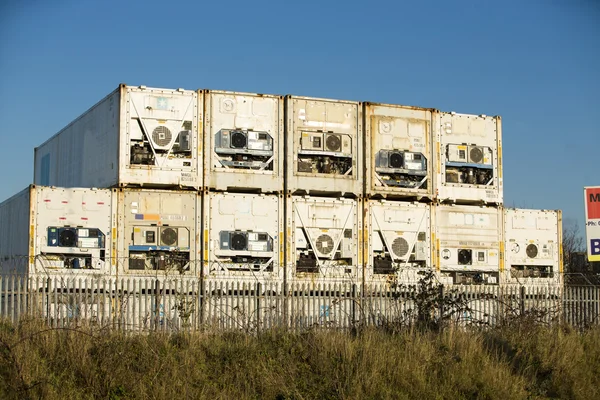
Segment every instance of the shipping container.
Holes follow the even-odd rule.
[[[198,97],[196,91],[176,90],[126,86],[122,84],[114,91],[76,119],[47,141],[35,149],[34,162],[34,184],[64,187],[97,187],[101,188],[135,186],[140,187],[182,187],[197,188],[201,186],[202,141],[198,138]]]
[[[366,141],[365,148],[365,196],[373,198],[381,197],[388,198],[431,199],[433,194],[433,172],[432,139],[433,116],[437,115],[435,110],[415,107],[383,104],[365,103],[364,108]]]
[[[502,224],[502,209],[493,207],[446,205],[438,205],[431,208],[432,238],[434,249],[434,267],[439,271],[441,282],[448,284],[499,284],[499,274],[504,270]]]
[[[22,191],[0,204],[0,272],[20,274],[27,276],[47,276],[60,274],[66,277],[73,276],[110,275],[113,229],[111,191],[107,189],[57,188],[31,185]]]
[[[362,125],[362,105],[357,102],[286,96],[286,193],[294,195],[325,195],[351,197],[363,196],[363,148]]]
[[[362,228],[361,204],[363,200],[353,199],[345,199],[321,198],[305,196],[288,196],[286,203],[286,218],[287,236],[286,267],[287,277],[290,282],[306,281],[315,282],[349,282],[360,283],[363,274],[361,238]]]
[[[562,281],[563,266],[562,261],[562,215],[560,211],[521,209],[504,209],[504,234],[506,269],[502,277],[503,283],[525,285],[560,285]]]
[[[501,117],[492,117],[442,112],[437,114],[437,124],[438,129],[436,149],[437,164],[436,179],[436,193],[438,201],[459,204],[474,204],[501,205],[503,200],[501,128]]]
[[[416,283],[421,277],[419,272],[431,269],[431,239],[430,206],[426,204],[377,200],[369,200],[364,202],[364,238],[363,242],[365,258],[365,283],[369,284],[378,283],[387,283],[393,286]]]
[[[204,146],[206,153],[204,160],[204,185],[211,190],[224,191],[253,191],[261,193],[279,193],[283,191],[284,168],[283,107],[283,96],[207,90],[199,93],[199,97],[204,96]]]
[[[189,191],[171,191],[155,189],[144,189],[122,188],[113,190],[113,202],[118,223],[118,239],[115,246],[117,250],[116,271],[118,277],[128,276],[169,277],[179,277],[198,276],[200,263],[199,243],[200,239],[198,193]]]
[[[203,276],[213,281],[229,281],[254,283],[283,282],[284,276],[284,204],[282,195],[205,192],[203,200],[203,220],[204,237],[203,260]]]

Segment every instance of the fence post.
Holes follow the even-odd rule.
[[[155,316],[154,331],[158,330],[158,326],[160,321],[160,305],[161,301],[160,296],[160,280],[157,279],[155,282],[155,291],[154,289],[155,297],[154,312]]]
[[[256,331],[258,335],[260,332],[260,324],[261,320],[260,315],[260,303],[261,287],[261,283],[257,281],[256,286],[255,298],[256,314]]]
[[[351,325],[355,325],[357,321],[356,316],[356,301],[358,301],[356,294],[356,283],[352,283],[352,292],[351,311],[351,316],[352,320],[351,321]]]
[[[520,289],[520,316],[523,316],[525,313],[525,300],[526,290],[525,286],[521,286]]]
[[[444,302],[444,297],[445,293],[443,284],[442,283],[439,287],[439,291],[438,298],[439,302],[438,307],[439,317],[440,325],[439,323],[440,328],[443,328],[443,323],[444,323],[443,319],[445,311],[444,306],[445,300]]]

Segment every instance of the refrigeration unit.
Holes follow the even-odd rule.
[[[28,276],[65,276],[63,277],[106,275],[111,273],[112,216],[111,193],[110,189],[59,188],[32,185],[0,204],[0,272],[4,274],[18,274]]]
[[[363,244],[365,248],[365,284],[385,282],[393,285],[414,284],[421,278],[418,271],[431,270],[431,242],[430,205],[417,203],[377,200],[369,200],[364,202],[364,219],[365,239]]]
[[[522,209],[511,208],[504,211],[504,231],[506,270],[503,276],[503,283],[525,285],[561,285],[563,272],[562,259],[562,215],[559,211]]]
[[[365,196],[373,198],[381,197],[388,198],[432,198],[433,190],[432,136],[433,118],[436,114],[435,110],[415,107],[383,104],[365,103],[364,109],[366,141],[365,154],[366,158],[365,185]]]
[[[279,193],[283,191],[284,166],[283,113],[283,96],[207,90],[198,94],[204,97],[205,110],[204,115],[204,146],[207,150],[204,162],[205,186],[212,190],[223,191],[253,191],[263,193]]]
[[[114,189],[113,201],[117,210],[118,230],[117,259],[117,276],[143,276],[156,277],[175,276],[180,277],[195,276],[200,259],[197,245],[199,241],[198,214],[198,193],[189,191],[170,191],[154,189]]]
[[[288,280],[292,282],[304,281],[317,282],[352,282],[357,283],[362,280],[362,257],[361,238],[362,220],[359,209],[362,200],[347,199],[319,198],[304,196],[289,196],[286,203],[287,251],[287,260],[286,264]]]
[[[213,281],[256,283],[283,282],[284,275],[283,257],[284,251],[283,247],[284,217],[283,200],[281,195],[273,195],[205,192],[203,201],[204,205],[203,222],[204,235],[203,278]]]
[[[434,266],[439,271],[440,279],[443,283],[454,284],[499,284],[499,274],[504,270],[502,224],[502,209],[493,207],[446,205],[432,206],[432,234],[434,246]]]
[[[436,189],[437,199],[441,202],[461,204],[468,204],[501,205],[503,201],[501,128],[501,118],[482,115],[472,115],[442,112],[437,115],[439,130],[437,136],[437,148],[438,170],[436,174]]]
[[[201,165],[202,155],[202,145],[198,132],[199,111],[203,106],[195,91],[137,87],[121,84],[118,88],[34,150],[34,184],[67,187],[180,187],[199,188],[202,183]]]
[[[363,191],[363,166],[362,107],[360,103],[347,101],[319,99],[306,97],[286,96],[286,103],[286,190],[289,195],[339,195],[349,197],[361,196]]]

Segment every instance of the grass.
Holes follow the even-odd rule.
[[[581,333],[565,328],[517,325],[487,330],[456,330],[450,328],[440,332],[408,330],[392,334],[378,329],[365,329],[353,334],[336,331],[313,330],[301,333],[273,330],[254,336],[234,332],[130,335],[105,331],[48,329],[36,320],[24,320],[16,326],[5,322],[0,325],[0,398],[7,399],[171,399],[485,399],[569,398],[576,399],[600,399],[600,328]]]

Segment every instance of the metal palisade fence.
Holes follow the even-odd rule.
[[[79,324],[90,324],[126,331],[169,331],[215,329],[229,329],[253,332],[275,327],[302,329],[315,327],[328,328],[350,328],[358,325],[373,326],[401,327],[427,320],[438,323],[444,321],[466,325],[470,324],[495,326],[520,317],[532,318],[541,323],[566,323],[579,327],[598,324],[600,311],[600,288],[595,286],[557,287],[495,286],[446,286],[431,284],[402,285],[393,287],[387,284],[367,285],[363,286],[352,283],[278,283],[203,281],[196,278],[169,277],[165,278],[114,278],[49,276],[28,278],[12,275],[2,275],[0,279],[0,316],[15,322],[24,317],[41,317],[52,327],[75,326]]]

